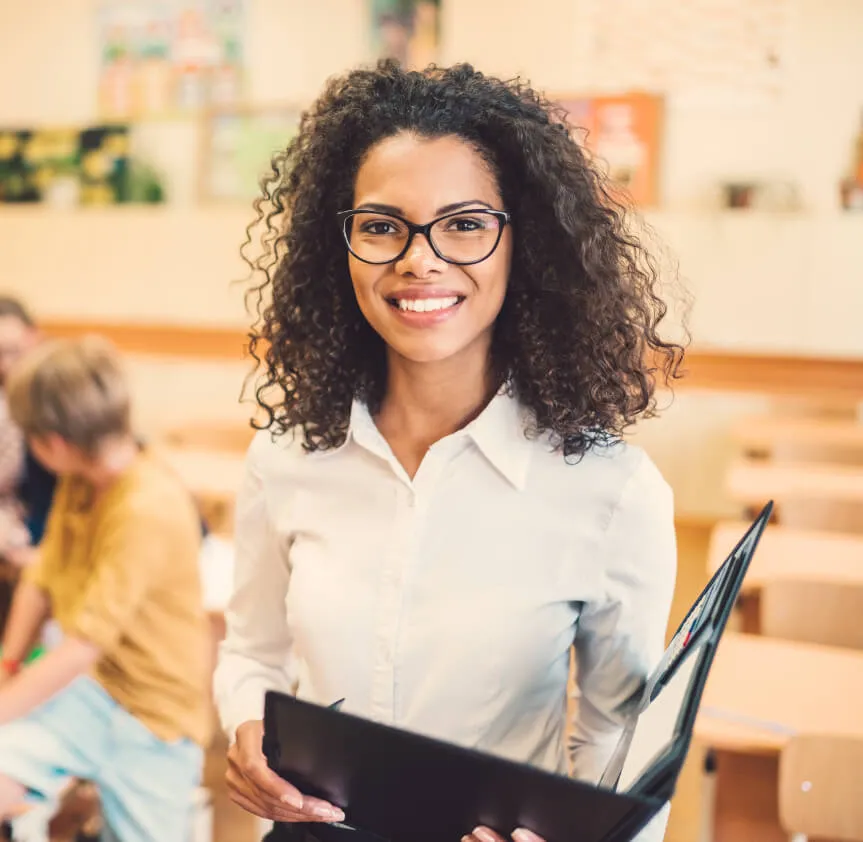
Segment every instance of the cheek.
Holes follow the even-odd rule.
[[[365,303],[371,302],[375,295],[375,288],[380,275],[379,269],[351,258],[349,265],[351,280],[355,295],[362,308]]]
[[[506,294],[509,278],[509,260],[500,260],[488,265],[479,264],[473,273],[473,280],[475,285],[480,292],[483,300],[487,303],[489,308],[494,309],[495,315],[500,309]]]

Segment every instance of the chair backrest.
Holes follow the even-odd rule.
[[[863,650],[863,585],[837,581],[822,581],[815,578],[774,578],[764,582],[761,593],[760,629],[764,636]],[[863,699],[858,702],[863,709]]]
[[[782,751],[780,759],[779,784],[779,816],[782,827],[788,834],[801,834],[811,838],[826,838],[848,842],[863,842],[863,740],[846,736],[824,735],[799,735],[792,738]]]

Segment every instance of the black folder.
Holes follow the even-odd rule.
[[[271,768],[308,795],[320,797],[344,809],[347,826],[392,842],[455,842],[478,825],[488,825],[507,838],[515,828],[526,827],[550,842],[625,842],[632,839],[671,797],[689,748],[698,707],[717,646],[739,592],[745,573],[772,509],[772,502],[761,512],[700,595],[677,630],[655,671],[625,706],[623,735],[597,786],[560,775],[273,692],[265,695],[264,752]]]

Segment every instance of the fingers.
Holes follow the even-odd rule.
[[[239,773],[272,801],[274,806],[287,805],[296,809],[303,809],[303,795],[294,787],[290,785],[269,768],[262,750],[262,724],[257,722],[246,723],[237,732],[237,741],[228,749],[228,762],[235,767]]]
[[[462,842],[505,842],[504,838],[489,828],[484,826],[479,826],[469,834],[462,838]],[[530,831],[522,828],[513,831],[512,838],[515,842],[545,842],[542,838]]]
[[[342,821],[345,815],[340,809],[320,799],[302,795],[297,789],[281,779],[266,766],[262,769],[256,759],[243,758],[240,751],[233,751],[229,751],[226,779],[232,800],[244,809],[260,817],[276,821],[291,822],[325,822]],[[271,773],[277,781],[272,781],[267,773]]]
[[[513,832],[512,837],[515,842],[546,842],[541,837],[531,831],[523,828],[519,828]]]
[[[258,756],[250,756],[241,752],[237,761],[237,765],[244,778],[249,782],[275,805],[289,806],[295,809],[302,810],[304,806],[304,797],[297,789],[279,776],[267,766],[266,761],[262,753]]]
[[[462,842],[506,842],[505,839],[487,827],[483,826],[479,826],[473,830],[471,834],[463,838]]]

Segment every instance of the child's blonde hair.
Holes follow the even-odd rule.
[[[39,437],[55,434],[92,457],[106,438],[128,434],[130,430],[130,399],[127,381],[117,353],[110,343],[98,337],[85,337],[80,339],[64,339],[47,341],[26,356],[10,376],[7,386],[8,402],[12,418],[26,436]]]

